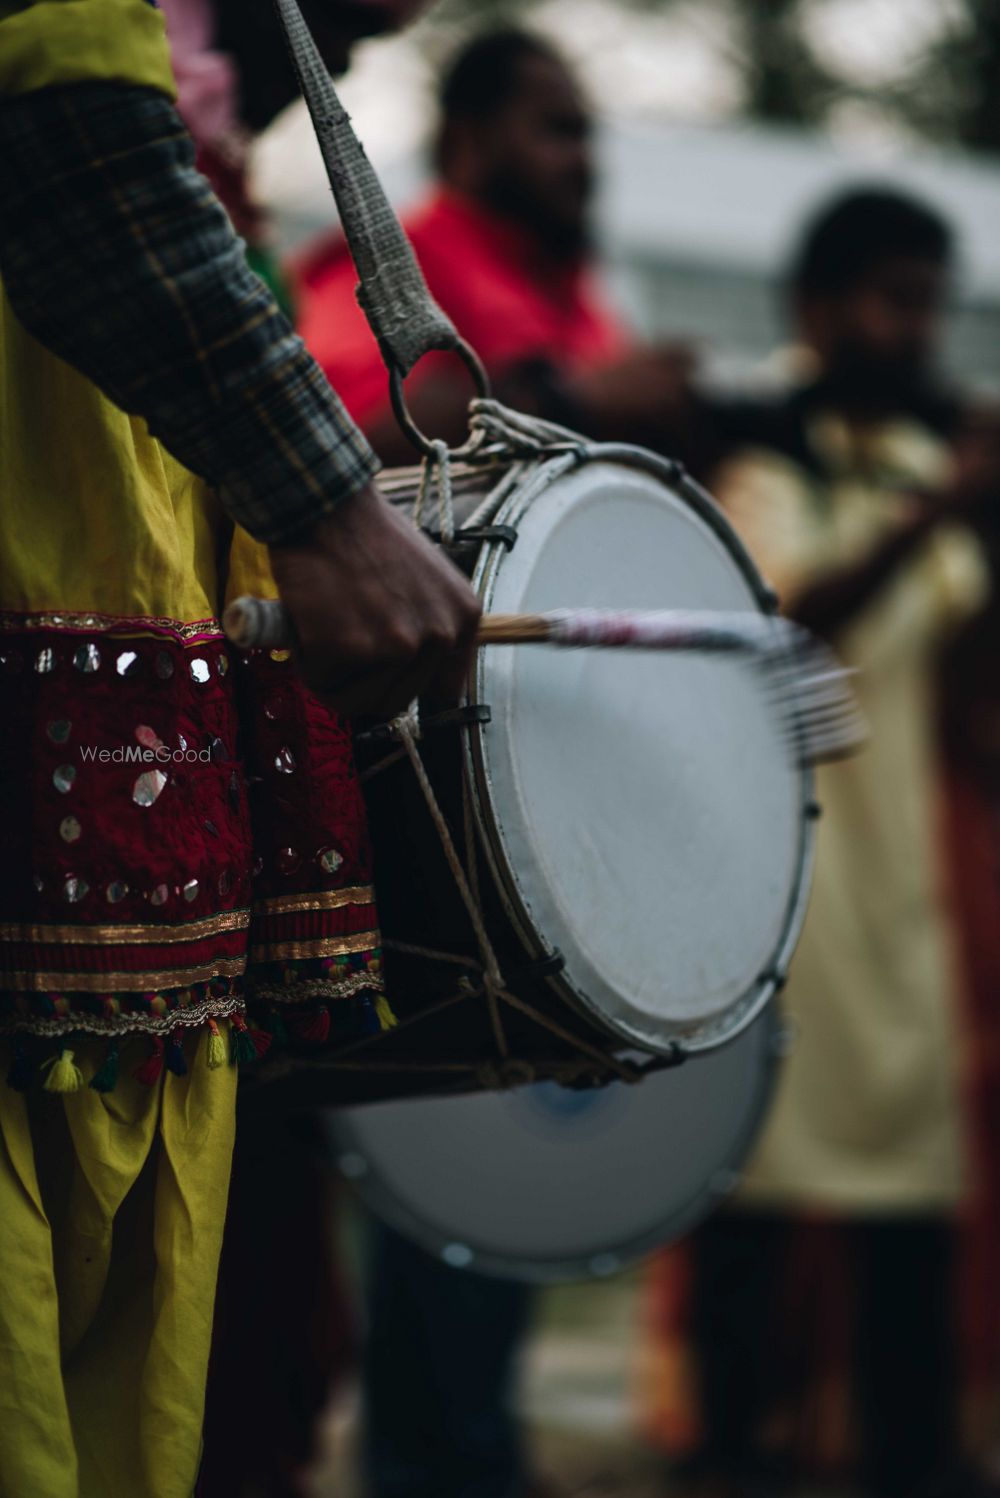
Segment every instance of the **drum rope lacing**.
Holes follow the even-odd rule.
[[[600,1065],[610,1068],[621,1080],[635,1082],[644,1074],[640,1069],[584,1041],[510,992],[501,973],[496,955],[484,924],[480,907],[423,763],[417,746],[412,713],[395,719],[395,726],[415,774],[450,870],[472,926],[480,952],[482,989],[488,1006],[495,1041],[502,1060],[499,1077],[490,1079],[488,1085],[509,1085],[512,1080],[509,1047],[502,1021],[500,1007],[501,1001],[514,1007]],[[463,817],[467,841],[472,835],[472,821],[467,787],[463,787],[465,805]],[[534,1080],[535,1068],[530,1062],[513,1062],[523,1075],[516,1080]],[[574,1075],[579,1074],[579,1063],[570,1063]],[[560,1068],[556,1066],[552,1074],[560,1080]],[[475,859],[471,856],[468,867],[475,869]]]
[[[440,532],[442,543],[447,546],[453,545],[455,535],[455,516],[451,472],[450,452],[447,444],[441,439],[434,439],[431,445],[432,451],[426,455],[421,465],[421,476],[412,518],[417,527],[423,525],[424,511],[433,478],[436,473]]]

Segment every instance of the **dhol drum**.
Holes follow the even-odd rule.
[[[546,1082],[507,1093],[391,1102],[331,1112],[329,1126],[336,1162],[374,1213],[452,1266],[518,1279],[542,1282],[603,1276],[689,1231],[733,1189],[765,1112],[784,1038],[774,1003],[735,1040],[693,1065],[647,1079],[639,1089],[615,1082],[605,1089],[577,1092]]]
[[[803,917],[811,866],[813,786],[755,669],[734,656],[504,645],[479,649],[467,703],[439,711],[423,703],[419,731],[385,724],[359,737],[359,754],[369,802],[387,986],[399,1027],[260,1074],[296,1104],[343,1102],[498,1087],[551,1078],[579,1087],[638,1075],[724,1044],[747,1028],[781,986]],[[771,618],[776,603],[726,519],[706,494],[671,464],[641,449],[592,445],[578,439],[538,456],[453,465],[438,519],[420,516],[470,576],[489,613],[521,613],[569,606],[736,611]],[[392,501],[413,510],[420,481],[418,470],[400,470],[379,479]]]

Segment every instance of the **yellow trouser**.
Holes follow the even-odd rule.
[[[228,1065],[210,1070],[206,1062],[207,1035],[201,1033],[186,1044],[187,1075],[165,1074],[153,1088],[135,1081],[130,1069],[145,1056],[142,1040],[123,1044],[121,1076],[113,1092],[33,1093],[30,1099],[0,1083],[0,1498],[191,1498],[200,1456],[205,1383],[234,1134],[237,1069]],[[104,1045],[87,1041],[75,1054],[86,1079],[95,1071]]]

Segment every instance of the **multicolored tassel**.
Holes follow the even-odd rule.
[[[207,1064],[210,1069],[215,1069],[225,1064],[226,1060],[226,1052],[225,1045],[220,1032],[218,1024],[214,1018],[208,1019],[209,1037],[207,1048]]]
[[[238,1015],[232,1015],[230,1023],[230,1064],[236,1064],[252,1062],[257,1059],[258,1053],[253,1040],[242,1017]]]
[[[151,1039],[153,1048],[147,1060],[134,1070],[133,1075],[140,1083],[149,1086],[154,1085],[161,1076],[164,1062],[164,1043],[162,1038],[154,1035]]]
[[[79,1067],[73,1062],[74,1052],[69,1049],[63,1049],[56,1055],[43,1064],[43,1069],[49,1070],[44,1085],[45,1090],[60,1093],[68,1093],[78,1091],[83,1085],[83,1075]]]
[[[330,1015],[328,1009],[324,1004],[316,1008],[294,1017],[293,1024],[296,1035],[306,1041],[317,1044],[323,1044],[328,1040],[330,1029]]]
[[[100,1093],[108,1093],[114,1090],[117,1083],[119,1066],[119,1045],[117,1039],[112,1039],[109,1043],[104,1059],[101,1065],[92,1077],[89,1083],[90,1088]]]
[[[398,1021],[385,995],[377,994],[375,1001],[375,1008],[379,1023],[380,1030],[384,1032],[397,1027]]]

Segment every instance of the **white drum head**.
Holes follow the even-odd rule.
[[[330,1127],[339,1166],[377,1214],[451,1265],[519,1279],[549,1281],[605,1275],[689,1230],[732,1189],[761,1122],[771,1090],[780,1038],[778,1018],[772,1004],[736,1041],[676,1068],[657,1073],[635,1086],[615,1082],[602,1090],[572,1091],[548,1082],[510,1092],[381,1103],[330,1113]]]
[[[795,763],[777,714],[754,668],[732,657],[616,650],[568,650],[534,645],[480,650],[474,692],[493,718],[469,749],[483,841],[524,942],[541,954],[558,948],[565,960],[559,990],[630,1042],[661,1053],[678,1041],[690,1049],[708,1048],[734,1035],[779,987],[803,914],[811,838],[804,809],[810,798],[810,775]],[[495,518],[518,529],[511,552],[495,546],[481,560],[476,579],[488,611],[505,613],[580,606],[762,611],[767,594],[735,536],[700,491],[674,492],[654,471],[656,460],[640,454],[644,462],[590,461],[554,481],[530,503],[516,493]]]

